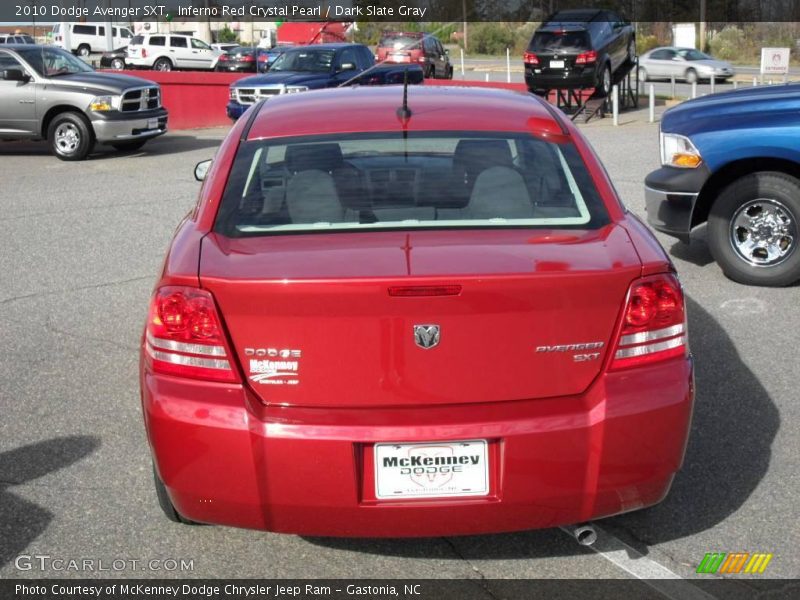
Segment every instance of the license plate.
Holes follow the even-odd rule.
[[[559,69],[564,68],[565,64],[566,63],[562,60],[551,60],[549,63],[549,67],[552,69]]]
[[[456,496],[485,496],[489,493],[487,441],[483,440],[406,444],[376,444],[374,448],[376,499],[449,497]]]
[[[407,55],[396,54],[392,56],[392,60],[395,62],[408,62],[411,58]]]
[[[152,119],[148,119],[147,125],[147,129],[157,129],[158,127],[158,118],[150,118]]]

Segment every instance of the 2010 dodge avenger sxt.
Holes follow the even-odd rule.
[[[329,90],[275,98],[252,107],[235,125],[218,151],[203,184],[196,209],[179,225],[153,295],[141,353],[141,393],[159,500],[168,518],[312,535],[355,536],[425,536],[509,531],[577,523],[653,505],[663,499],[683,459],[693,402],[693,368],[688,349],[684,297],[670,261],[646,227],[623,207],[594,152],[570,121],[535,96],[493,90],[411,87],[404,105],[402,87]]]

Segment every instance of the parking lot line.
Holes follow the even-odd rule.
[[[673,600],[711,600],[716,598],[693,585],[679,575],[655,561],[645,556],[633,548],[593,523],[592,525],[597,533],[597,540],[588,547],[613,564],[634,577],[641,580],[664,596]],[[563,531],[572,537],[572,533],[569,528],[561,527]]]

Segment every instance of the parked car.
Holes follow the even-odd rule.
[[[6,35],[0,35],[0,44],[36,44],[34,38],[29,35],[25,34],[8,34]]]
[[[423,71],[419,65],[375,65],[373,53],[365,46],[360,44],[333,43],[292,47],[281,54],[274,62],[267,73],[241,79],[230,85],[229,101],[226,108],[228,117],[235,121],[252,105],[263,99],[268,99],[278,95],[346,85],[378,85],[403,83],[406,77],[411,84],[423,83]]]
[[[543,528],[591,520],[654,505],[662,500],[683,460],[693,403],[692,362],[687,345],[685,301],[671,262],[647,227],[624,208],[587,141],[572,123],[539,98],[503,90],[408,86],[405,104],[403,87],[359,87],[277,97],[259,104],[235,124],[213,160],[197,165],[196,176],[205,179],[195,211],[178,226],[153,294],[140,354],[141,398],[158,500],[167,518],[317,536],[442,536]]]
[[[187,35],[160,34],[143,34],[135,36],[128,47],[126,62],[129,66],[140,68],[151,68],[158,71],[170,71],[174,69],[207,70],[213,70],[223,52],[212,48],[203,41]]]
[[[727,80],[735,75],[735,71],[732,65],[725,61],[715,59],[709,55],[692,48],[670,47],[660,47],[649,51],[639,57],[639,80],[644,81],[651,79],[669,79],[674,76],[678,80],[682,80],[691,83],[701,80]]]
[[[213,49],[218,50],[224,53],[234,49],[241,46],[239,43],[231,42],[225,43],[212,43],[211,46]]]
[[[648,220],[653,228],[688,242],[695,227],[707,224],[708,247],[727,277],[749,285],[784,286],[800,281],[800,147],[797,142],[800,137],[800,84],[749,88],[710,95],[680,104],[663,114],[660,135],[662,167],[648,175],[645,182]]]
[[[123,46],[112,51],[103,53],[100,60],[100,67],[105,68],[109,68],[117,70],[122,70],[126,68],[127,46]]]
[[[425,78],[432,78],[453,79],[453,68],[450,62],[449,53],[435,36],[420,32],[384,32],[381,37],[376,50],[375,59],[380,62],[403,64],[413,63],[422,66]]]
[[[83,61],[63,50],[52,46],[26,45],[7,45],[0,48],[0,139],[46,139],[56,157],[65,160],[81,160],[87,157],[96,143],[108,144],[119,150],[127,151],[140,149],[148,140],[166,133],[168,114],[161,104],[161,88],[153,82],[125,75],[96,72]]]
[[[228,50],[219,57],[216,65],[215,70],[219,71],[236,72],[257,72],[260,61],[266,63],[267,59],[267,51],[256,47],[246,47],[238,46]]]
[[[259,48],[260,52],[257,59],[258,67],[258,72],[263,73],[267,72],[278,57],[290,48],[295,46],[289,45],[280,45],[267,49]]]
[[[630,23],[613,11],[577,9],[560,11],[550,16],[535,32],[524,55],[525,80],[529,91],[541,94],[551,89],[572,88],[594,88],[600,96],[606,96],[610,93],[615,74],[622,68],[628,68],[635,63],[636,55],[635,31]]]
[[[112,26],[112,37],[111,48],[107,44],[105,24],[81,23],[65,23],[65,27],[69,29],[69,48],[66,47],[66,32],[61,30],[62,24],[58,23],[53,26],[52,33],[53,44],[86,58],[92,53],[109,51],[116,47],[130,43],[134,35],[128,27]]]

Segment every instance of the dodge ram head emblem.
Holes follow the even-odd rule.
[[[440,326],[433,324],[425,324],[423,325],[414,325],[414,333],[415,343],[420,347],[424,349],[430,349],[438,345],[440,340]]]

